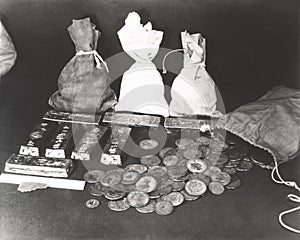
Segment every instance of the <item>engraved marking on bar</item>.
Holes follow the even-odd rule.
[[[93,150],[99,141],[103,136],[107,130],[107,127],[99,126],[94,126],[90,128],[89,128],[84,134],[77,145],[75,150],[73,150],[71,157],[72,159],[83,160],[91,160],[91,154]]]
[[[50,142],[50,144],[46,149],[45,156],[51,158],[67,158],[68,152],[70,149],[71,144],[72,146],[72,133],[70,125],[65,123],[60,123],[56,133]]]

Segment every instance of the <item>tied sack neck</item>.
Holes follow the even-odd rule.
[[[108,72],[109,72],[108,67],[106,63],[96,50],[89,51],[85,51],[81,50],[76,53],[76,56],[87,55],[93,55],[94,57],[94,59],[96,63],[96,67],[97,69],[101,69],[101,61],[105,67],[107,71]]]

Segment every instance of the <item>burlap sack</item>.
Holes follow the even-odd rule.
[[[163,36],[163,32],[151,29],[153,28],[149,21],[144,27],[141,23],[141,18],[137,13],[133,12],[128,15],[125,21],[125,25],[118,31],[118,36],[122,45],[123,50],[136,61],[123,75],[120,90],[119,102],[114,109],[117,111],[126,111],[157,115],[168,116],[168,105],[164,97],[164,90],[165,90],[162,78],[156,67],[152,62],[153,58],[157,55]]]
[[[17,56],[15,48],[12,41],[5,28],[1,21],[0,22],[0,78],[3,76],[11,69],[15,62]]]
[[[284,87],[275,87],[255,102],[243,105],[232,112],[227,114],[218,120],[215,127],[224,129],[240,137],[251,144],[269,152],[279,164],[294,159],[299,152],[300,144],[300,91],[298,90]]]
[[[76,50],[76,54],[66,65],[59,76],[58,83],[58,91],[53,94],[49,99],[49,104],[56,110],[72,112],[93,113],[99,113],[107,110],[116,104],[116,97],[114,92],[109,86],[111,82],[106,64],[96,51],[98,39],[101,33],[95,27],[95,25],[91,23],[89,18],[78,20],[73,20],[72,25],[67,28]]]
[[[199,33],[191,34],[185,31],[181,33],[182,44],[184,51],[184,61],[183,68],[172,84],[171,91],[171,95],[172,99],[170,103],[169,111],[171,116],[200,115],[212,116],[216,114],[216,107],[217,99],[214,82],[205,69],[205,40]]]

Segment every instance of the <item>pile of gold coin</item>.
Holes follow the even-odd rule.
[[[90,184],[89,189],[90,194],[97,198],[103,196],[108,200],[107,204],[110,209],[114,211],[124,211],[132,207],[141,213],[149,213],[154,212],[160,215],[168,215],[172,213],[175,207],[179,206],[186,201],[191,201],[196,200],[208,192],[214,195],[221,195],[227,190],[232,190],[240,187],[242,183],[238,176],[237,172],[244,172],[249,171],[253,168],[252,160],[246,148],[232,143],[227,143],[221,139],[203,136],[193,139],[186,138],[178,139],[174,142],[174,147],[169,146],[164,148],[156,155],[146,155],[140,158],[140,163],[127,165],[124,169],[118,168],[108,171],[95,170],[87,172],[84,176],[84,180]],[[139,145],[146,150],[157,147],[158,143],[153,140],[149,139],[143,142]]]

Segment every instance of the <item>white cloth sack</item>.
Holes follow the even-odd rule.
[[[4,26],[0,20],[0,78],[3,76],[11,69],[15,62],[17,56],[16,51],[11,39],[6,30]]]
[[[171,99],[169,111],[171,116],[198,115],[213,116],[216,112],[216,107],[217,99],[214,82],[205,69],[205,39],[198,33],[190,35],[187,31],[181,33],[182,44],[184,51],[184,61],[183,68],[172,84],[171,91]]]
[[[126,53],[136,61],[123,75],[120,90],[119,102],[114,109],[117,111],[126,111],[157,115],[168,116],[168,105],[164,97],[164,85],[160,74],[157,70],[155,65],[151,62],[158,52],[160,43],[161,43],[163,36],[163,32],[154,30],[152,30],[152,24],[149,22],[144,26],[140,23],[141,19],[137,13],[133,12],[128,15],[125,21],[125,25],[117,32],[123,49]]]

